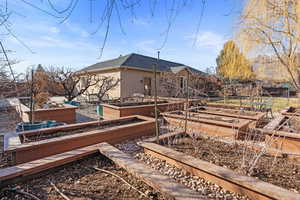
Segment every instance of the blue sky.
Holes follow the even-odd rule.
[[[21,62],[13,67],[18,72],[24,72],[28,66],[40,64],[47,66],[66,66],[78,69],[98,62],[134,52],[154,57],[159,48],[161,52],[161,58],[178,62],[203,70],[208,67],[216,65],[215,60],[224,42],[232,38],[242,4],[242,0],[207,0],[201,24],[197,35],[197,27],[202,5],[200,0],[194,0],[181,10],[172,24],[165,45],[160,49],[164,43],[166,30],[168,26],[167,14],[170,14],[171,0],[158,0],[155,9],[154,16],[151,15],[150,0],[142,0],[142,4],[136,6],[133,15],[130,10],[119,7],[120,16],[124,33],[122,31],[119,24],[118,16],[114,10],[111,20],[108,38],[101,58],[100,51],[105,35],[105,26],[93,34],[97,29],[100,16],[104,7],[104,0],[94,0],[91,17],[89,0],[79,0],[71,16],[61,24],[62,18],[56,18],[28,5],[20,0],[8,0],[8,8],[12,13],[9,19],[12,32],[19,38],[21,42],[10,36],[0,36],[6,48],[13,51],[8,56]],[[58,16],[63,17],[52,10],[46,0],[26,0],[33,4]],[[65,8],[71,0],[51,0],[60,9]],[[5,4],[5,0],[0,0],[3,9]],[[22,41],[31,50],[23,46]]]

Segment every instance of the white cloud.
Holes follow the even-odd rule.
[[[38,24],[34,24],[32,25],[28,25],[24,26],[25,29],[30,30],[34,32],[38,32],[36,31],[50,34],[53,33],[51,34],[56,34],[60,33],[60,29],[58,27],[54,26],[49,26]]]
[[[85,30],[79,26],[73,23],[72,24],[66,21],[64,24],[67,28],[67,29],[73,33],[77,34],[84,38],[86,38],[90,36],[90,33],[89,33]]]
[[[35,39],[34,38],[25,40],[30,42],[27,42],[27,45],[31,47],[38,47],[59,48],[70,49],[79,48],[88,49],[95,48],[96,50],[97,46],[86,41],[81,40],[75,41],[67,39],[65,39],[57,37],[45,36],[40,37]]]
[[[212,50],[216,52],[219,52],[222,48],[223,44],[227,41],[226,40],[222,35],[212,32],[208,31],[200,33],[196,36],[191,36],[187,37],[187,39],[192,40],[193,44],[195,42],[196,47],[199,49],[203,49],[203,48]]]

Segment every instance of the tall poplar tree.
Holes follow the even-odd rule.
[[[216,60],[217,64],[217,73],[224,78],[229,80],[230,82],[233,80],[249,80],[253,78],[254,76],[250,63],[241,52],[234,42],[234,41],[230,40],[224,44],[224,46]]]

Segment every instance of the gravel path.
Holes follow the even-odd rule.
[[[247,197],[232,193],[223,189],[219,186],[213,183],[207,181],[197,176],[193,176],[187,172],[174,166],[167,164],[166,162],[154,157],[147,155],[143,153],[139,153],[134,157],[142,161],[152,168],[160,172],[161,174],[166,175],[170,177],[176,181],[188,187],[193,190],[198,192],[203,195],[207,196],[208,199],[214,199],[235,200],[244,200],[248,199]]]
[[[120,144],[115,145],[117,148],[124,152],[133,155],[137,159],[145,163],[152,168],[158,171],[163,175],[167,175],[176,181],[190,188],[195,191],[199,192],[200,194],[205,195],[210,199],[215,199],[236,200],[244,200],[248,199],[247,197],[238,195],[222,189],[221,187],[215,184],[209,182],[199,177],[191,175],[185,171],[174,166],[168,164],[164,161],[161,160],[142,153],[142,148],[136,144],[138,140],[133,140],[131,141],[126,141]]]

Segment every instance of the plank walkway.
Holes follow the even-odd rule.
[[[186,187],[176,182],[167,176],[163,175],[156,171],[148,167],[144,164],[134,159],[129,155],[122,152],[116,148],[112,146],[107,143],[101,143],[99,146],[100,153],[104,155],[110,159],[116,164],[123,168],[127,171],[153,188],[159,191],[166,196],[173,199],[182,200],[196,200],[206,199],[205,197],[194,191],[193,191]]]

